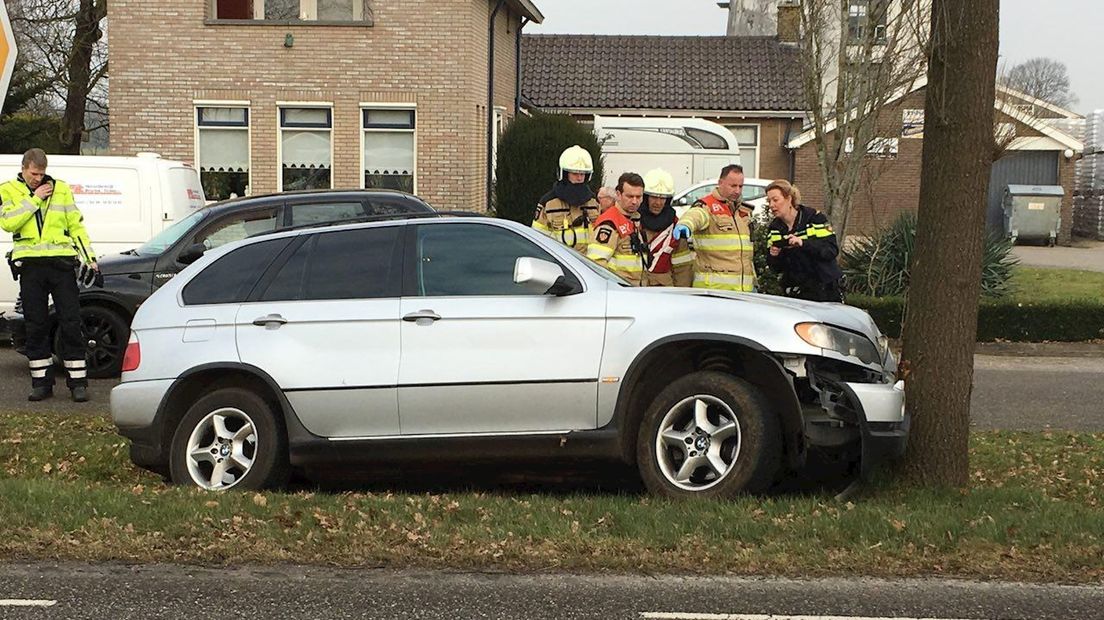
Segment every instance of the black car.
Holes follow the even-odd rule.
[[[423,214],[430,217],[438,212],[417,196],[389,190],[331,190],[293,192],[228,200],[201,208],[163,231],[141,246],[123,253],[100,257],[98,262],[103,278],[103,287],[81,289],[80,296],[82,326],[88,343],[87,368],[91,379],[119,376],[123,356],[129,336],[129,325],[138,307],[159,287],[201,256],[207,250],[248,237],[287,229],[356,221],[368,221]],[[22,353],[25,348],[25,324],[18,305],[15,314],[7,317],[13,348]],[[51,329],[56,347],[57,330],[51,307]]]

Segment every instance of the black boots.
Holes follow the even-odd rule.
[[[36,402],[44,400],[53,396],[52,386],[37,386],[32,388],[32,391],[28,397],[28,401]]]
[[[71,397],[74,402],[80,403],[87,402],[89,398],[87,391],[87,387],[83,386],[76,386],[71,389]]]

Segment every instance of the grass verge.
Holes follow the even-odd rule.
[[[1047,268],[1018,267],[1013,270],[1012,285],[1013,290],[1012,297],[1019,302],[1034,302],[1067,301],[1073,299],[1083,299],[1104,303],[1104,272],[1097,272],[1067,269]]]
[[[932,575],[1089,583],[1104,580],[1104,435],[1057,433],[980,433],[972,438],[973,487],[967,492],[932,492],[882,482],[857,501],[840,504],[826,496],[808,495],[676,503],[638,494],[485,492],[458,490],[436,494],[404,492],[401,486],[381,491],[209,494],[163,485],[159,478],[130,466],[125,445],[106,419],[11,413],[0,414],[0,558],[15,559],[154,561],[210,564],[279,563],[530,571],[563,570],[772,575]]]

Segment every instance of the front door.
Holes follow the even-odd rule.
[[[448,220],[418,225],[409,237],[401,311],[402,353],[399,372],[399,406],[403,435],[532,432],[595,428],[598,373],[605,327],[605,290],[589,291],[561,297],[529,294],[513,281],[514,264],[519,257],[528,256],[557,263],[556,258],[519,233],[491,223],[459,223]]]

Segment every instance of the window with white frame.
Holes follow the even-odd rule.
[[[196,160],[200,171],[201,181],[205,196],[210,200],[222,200],[247,194],[249,189],[250,160],[249,153],[249,109],[245,107],[229,106],[196,106],[196,118],[198,139]]]
[[[727,127],[736,136],[739,146],[741,157],[741,163],[747,177],[759,177],[759,137],[760,127],[756,125],[731,125]]]
[[[281,190],[327,189],[332,187],[332,109],[327,107],[280,107],[280,123]]]
[[[210,0],[212,4],[212,14],[215,19],[226,20],[250,20],[283,22],[304,21],[333,22],[371,22],[371,14],[367,0]]]
[[[416,111],[412,108],[388,108],[366,107],[362,109],[363,175],[363,187],[369,188],[393,189],[413,193],[415,189],[416,149],[415,133],[416,129]]]
[[[847,18],[848,38],[851,43],[858,44],[865,43],[868,38],[875,43],[882,44],[886,42],[887,32],[888,0],[850,0]]]

